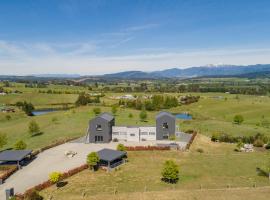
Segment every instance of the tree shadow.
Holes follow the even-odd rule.
[[[68,181],[61,181],[59,182],[55,185],[59,188],[61,188],[67,185],[68,183]]]
[[[258,167],[257,166],[256,170],[259,176],[269,177],[269,174],[264,170]]]
[[[32,137],[34,137],[39,136],[45,134],[43,132],[39,132],[32,135]]]

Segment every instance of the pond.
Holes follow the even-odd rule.
[[[31,113],[35,116],[44,115],[52,112],[56,112],[58,110],[49,109],[45,110],[36,110]]]
[[[175,115],[177,119],[187,120],[191,120],[192,118],[192,116],[190,114],[186,113],[178,113],[180,114],[175,114]]]

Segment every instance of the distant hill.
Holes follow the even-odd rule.
[[[263,65],[259,64],[257,65],[241,66],[233,65],[211,66],[192,67],[184,69],[174,68],[158,71],[149,72],[137,71],[128,71],[111,74],[107,74],[103,75],[103,77],[108,78],[119,78],[126,79],[131,78],[135,79],[158,78],[187,78],[207,76],[236,76],[244,74],[249,74],[261,72],[270,72],[270,64],[265,64]]]

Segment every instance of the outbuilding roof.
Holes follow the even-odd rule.
[[[0,153],[0,161],[20,161],[24,159],[26,157],[31,154],[32,150],[7,150]]]
[[[111,121],[115,118],[110,114],[105,112],[105,113],[100,114],[99,117],[105,119],[107,121]]]
[[[156,116],[156,118],[161,118],[159,117],[168,116],[174,118],[175,118],[175,116],[168,112],[163,111],[159,112]]]
[[[126,156],[127,153],[123,151],[114,150],[110,149],[105,149],[107,148],[103,149],[97,152],[98,155],[100,159],[101,160],[109,162],[111,162],[115,160],[123,157]]]

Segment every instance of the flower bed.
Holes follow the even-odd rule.
[[[0,169],[1,171],[5,171],[0,175],[0,179],[3,181],[5,180],[10,176],[16,171],[17,171],[18,168],[17,165],[14,165],[10,166],[1,166]]]

